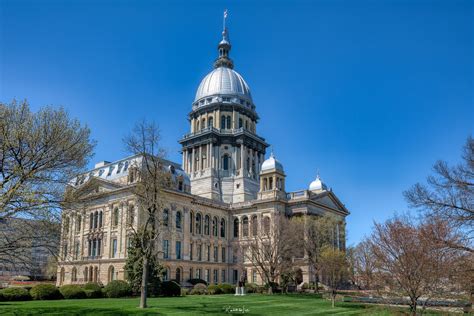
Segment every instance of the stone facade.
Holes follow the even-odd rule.
[[[165,192],[162,214],[164,225],[159,228],[161,232],[159,246],[162,254],[160,258],[167,271],[165,278],[184,282],[191,278],[201,278],[211,283],[235,283],[244,272],[250,282],[262,283],[258,273],[249,262],[244,261],[238,250],[251,238],[250,230],[261,233],[264,222],[273,222],[278,214],[318,216],[330,213],[338,218],[343,230],[346,215],[350,214],[333,192],[323,185],[319,178],[312,183],[309,190],[286,193],[283,165],[272,155],[265,160],[267,144],[264,138],[257,135],[258,116],[248,86],[240,75],[233,70],[233,63],[229,57],[230,45],[226,29],[218,47],[219,57],[215,63],[215,69],[202,80],[189,116],[190,130],[180,141],[182,148],[182,165],[164,160],[175,186]],[[57,285],[93,281],[105,284],[115,279],[126,279],[124,268],[131,229],[141,226],[142,215],[132,192],[136,177],[134,170],[141,162],[141,156],[133,156],[114,162],[101,162],[92,170],[72,180],[71,186],[82,202],[75,210],[64,210],[63,215],[61,246]],[[314,275],[303,258],[295,260],[295,265],[300,267],[303,280],[307,282],[314,280]],[[338,225],[337,242],[340,248],[344,247],[343,234]]]

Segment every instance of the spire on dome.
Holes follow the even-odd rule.
[[[229,53],[231,49],[231,46],[226,25],[226,21],[228,14],[227,8],[224,12],[223,22],[223,26],[222,39],[218,46],[219,57],[217,59],[214,64],[214,68],[225,67],[233,69],[233,62],[229,57]]]

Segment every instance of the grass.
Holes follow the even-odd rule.
[[[338,302],[333,309],[329,301],[309,295],[260,295],[256,294],[239,297],[231,295],[218,295],[192,296],[169,298],[150,298],[148,302],[149,308],[145,310],[137,309],[139,298],[111,299],[93,299],[71,300],[43,301],[11,302],[0,302],[0,315],[118,315],[223,315],[242,314],[241,309],[245,310],[245,315],[334,315],[400,315],[399,312],[378,306],[372,306],[361,304]]]

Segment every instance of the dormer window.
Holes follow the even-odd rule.
[[[124,172],[128,170],[129,162],[130,161],[126,161],[124,165]]]
[[[121,162],[118,164],[117,173],[116,171],[117,174],[120,173],[123,166],[123,162]]]
[[[104,171],[104,169],[100,169],[98,175],[99,177],[103,175]]]
[[[107,176],[110,176],[112,173],[115,166],[110,166],[109,169]]]

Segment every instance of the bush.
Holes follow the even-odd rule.
[[[30,294],[29,294],[28,290],[27,290],[23,288],[6,288],[1,291],[3,299],[6,301],[21,301],[30,300],[31,298]]]
[[[96,283],[92,282],[85,284],[83,287],[85,293],[88,299],[89,298],[101,298],[102,296],[102,290],[101,286]]]
[[[31,297],[35,300],[51,300],[60,299],[63,297],[62,296],[59,290],[55,285],[51,284],[38,284],[31,289],[30,292]]]
[[[64,285],[59,288],[60,292],[66,300],[67,299],[81,299],[86,298],[86,294],[84,290],[81,286],[72,284],[70,285]]]
[[[185,296],[191,294],[189,293],[190,291],[186,288],[181,288],[181,296]]]
[[[115,280],[110,282],[104,287],[104,291],[107,297],[112,298],[117,298],[129,296],[131,295],[131,288],[129,284],[125,281],[119,280]]]
[[[307,290],[311,287],[310,286],[309,284],[305,282],[306,283],[303,283],[302,288],[303,290]]]
[[[253,293],[258,293],[258,285],[253,283],[247,283],[245,286],[245,292],[250,294]]]
[[[209,285],[208,290],[209,294],[215,295],[219,294],[223,294],[223,292],[221,288],[216,284],[212,284],[214,285]]]
[[[194,285],[199,284],[203,284],[207,286],[207,282],[205,280],[197,278],[193,278],[195,279],[189,279],[188,282],[194,286]]]
[[[162,282],[160,288],[160,295],[169,297],[172,296],[180,296],[181,294],[181,288],[179,284],[177,282],[173,281],[164,281],[166,282]]]
[[[201,283],[197,283],[190,292],[191,295],[201,295],[208,294],[207,286],[206,285]]]
[[[235,286],[232,285],[227,283],[223,283],[218,285],[223,294],[231,294],[235,293]]]

